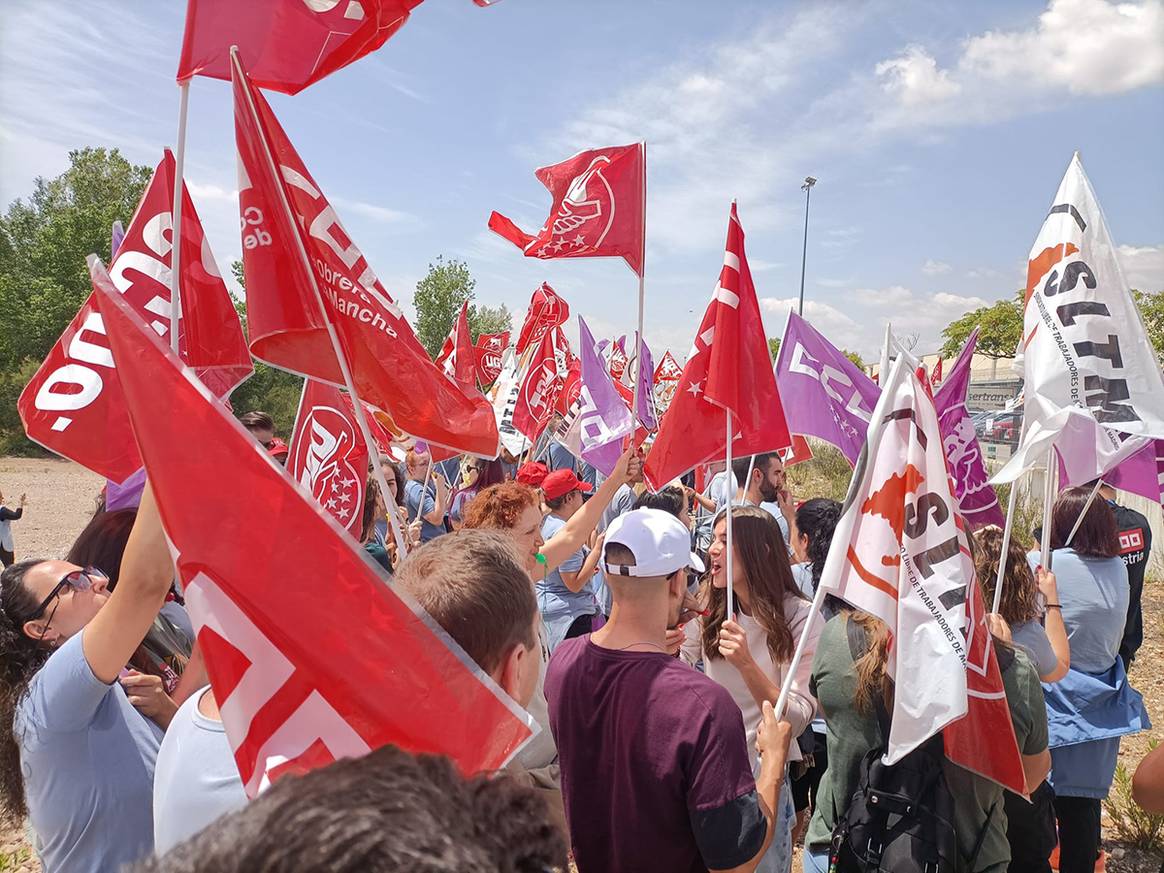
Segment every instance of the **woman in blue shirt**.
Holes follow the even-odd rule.
[[[539,606],[548,632],[547,645],[551,653],[565,639],[583,635],[597,629],[594,625],[595,618],[602,612],[591,581],[597,568],[600,549],[583,546],[535,583]],[[550,512],[542,522],[541,537],[549,542],[583,505],[583,494],[592,491],[591,485],[578,479],[573,470],[559,469],[549,474],[541,484],[545,503]]]
[[[161,728],[143,717],[144,712],[163,722],[161,704],[173,705],[156,681],[149,683],[132,676],[116,682],[161,609],[173,577],[173,566],[150,489],[147,485],[124,555],[116,590],[110,594],[105,574],[62,561],[23,561],[0,574],[0,809],[21,818],[27,815],[36,834],[36,846],[46,873],[118,870],[149,855],[153,849],[152,784]]]
[[[1058,823],[1061,873],[1092,873],[1100,848],[1101,800],[1107,796],[1114,774],[1121,735],[1139,730],[1144,722],[1142,699],[1129,685],[1119,655],[1130,595],[1126,567],[1119,557],[1118,532],[1112,508],[1102,500],[1092,501],[1069,543],[1067,539],[1085,507],[1091,489],[1076,486],[1062,492],[1054,505],[1050,534],[1053,567],[1070,651],[1070,670],[1058,684],[1043,686],[1048,708],[1055,813]],[[1032,564],[1038,564],[1038,553],[1027,556]]]

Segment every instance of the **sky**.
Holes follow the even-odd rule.
[[[544,222],[551,201],[532,171],[592,147],[647,141],[646,338],[658,356],[667,347],[683,360],[720,272],[730,201],[736,198],[767,333],[778,337],[799,293],[807,174],[819,180],[811,195],[805,274],[805,316],[835,343],[875,361],[887,320],[923,354],[939,348],[941,328],[962,313],[1013,294],[1024,282],[1026,257],[1074,150],[1078,150],[1098,195],[1131,286],[1164,291],[1164,1],[1047,0],[965,3],[952,0],[885,0],[787,3],[738,0],[505,0],[483,10],[468,0],[426,0],[384,48],[294,96],[268,95],[280,122],[390,294],[410,312],[415,285],[439,255],[468,262],[480,304],[507,304],[518,323],[535,287],[547,280],[601,338],[634,331],[638,280],[619,259],[534,261],[485,228],[494,208],[533,232]],[[154,166],[176,137],[179,93],[174,81],[186,6],[182,0],[0,0],[0,206],[30,193],[37,176],[52,177],[66,169],[71,148],[116,147],[133,162]],[[185,177],[222,270],[240,256],[235,143],[229,82],[195,78],[191,88]]]

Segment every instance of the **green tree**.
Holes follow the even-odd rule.
[[[117,150],[88,148],[69,153],[70,168],[54,179],[36,178],[30,197],[14,200],[0,218],[0,453],[40,454],[40,450],[25,438],[16,410],[17,397],[91,290],[85,256],[96,254],[108,263],[110,256],[110,229],[116,219],[128,224],[151,174],[151,167],[130,164]]]
[[[470,306],[468,317],[472,339],[475,344],[481,334],[495,334],[513,330],[513,320],[510,312],[504,303],[497,307],[479,306]]]
[[[774,363],[778,355],[782,340],[778,338],[767,338],[768,346],[771,359]]]
[[[1015,298],[1000,300],[990,306],[980,308],[963,315],[949,324],[941,333],[946,341],[941,350],[942,356],[951,357],[957,355],[974,328],[979,326],[980,330],[976,352],[996,359],[1012,357],[1022,334],[1023,320],[1021,290]]]
[[[1164,291],[1152,292],[1143,292],[1133,288],[1132,293],[1145,326],[1149,340],[1159,361],[1164,365]]]
[[[861,356],[856,352],[846,350],[842,350],[842,354],[857,366],[862,372],[866,368],[866,364]]]
[[[445,261],[440,255],[434,264],[430,262],[428,275],[417,283],[414,304],[417,314],[417,334],[421,343],[431,356],[436,357],[462,304],[467,301],[473,302],[475,282],[464,262],[456,260]]]

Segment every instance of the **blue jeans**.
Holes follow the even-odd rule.
[[[807,849],[802,853],[803,873],[828,873],[829,862],[828,851],[816,852]]]

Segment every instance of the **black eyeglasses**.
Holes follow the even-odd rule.
[[[52,601],[59,596],[63,589],[67,587],[75,591],[83,591],[91,589],[95,581],[94,577],[103,580],[109,578],[103,572],[92,567],[86,567],[85,569],[72,571],[65,575],[53,588],[49,594],[39,605],[29,619],[34,619],[42,615]]]

